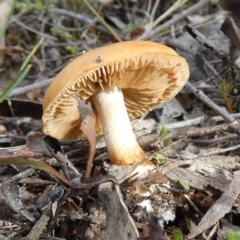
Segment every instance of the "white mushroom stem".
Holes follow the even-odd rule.
[[[142,160],[145,156],[145,154],[139,145],[135,138],[124,102],[123,95],[122,91],[116,87],[114,89],[107,91],[101,91],[93,96],[93,101],[96,108],[101,121],[105,138],[106,144],[110,159],[112,164],[124,165],[133,164]]]

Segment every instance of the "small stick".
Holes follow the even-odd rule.
[[[155,16],[156,9],[159,4],[159,1],[156,1],[153,7],[152,14],[151,12],[150,26],[146,25],[145,27],[146,29],[144,33],[140,36],[139,40],[144,39],[146,38],[151,30],[158,25],[159,25],[159,23],[167,17],[173,12],[186,2],[186,0],[178,0],[166,11],[161,15],[154,21],[153,20],[154,14]]]
[[[211,117],[201,116],[196,118],[183,121],[179,122],[172,123],[164,125],[167,129],[173,129],[185,127],[197,125],[202,123],[214,121],[218,122],[219,121],[223,121],[223,118],[221,116],[217,116]],[[230,114],[231,117],[236,118],[240,118],[240,113],[236,113],[234,114]]]
[[[217,116],[211,117],[202,116],[196,118],[183,121],[179,122],[169,123],[170,124],[165,124],[164,127],[170,130],[172,129],[176,129],[185,127],[194,126],[202,123],[214,121],[218,122],[219,121],[223,121],[223,119],[221,116]],[[144,130],[136,131],[135,134],[137,137],[138,138],[154,132],[156,131],[156,127],[152,127],[154,128],[149,128],[146,130]],[[236,113],[234,114],[229,114],[234,118],[240,118],[240,113]]]
[[[189,82],[187,82],[186,87],[188,89],[193,93],[194,93],[196,97],[197,97],[201,100],[208,106],[213,110],[223,117],[224,120],[229,123],[228,129],[240,136],[240,120],[236,119],[236,120],[223,108],[220,107],[216,104],[209,98],[203,93],[203,91],[197,89]]]
[[[195,96],[201,100],[208,106],[216,112],[221,116],[222,116],[225,121],[229,123],[235,122],[234,121],[235,119],[223,108],[220,107],[216,104],[209,98],[202,92],[204,91],[199,90],[193,86],[190,82],[187,82],[186,86],[185,84],[186,89],[190,90]]]
[[[169,133],[168,138],[180,139],[183,138],[198,137],[207,135],[216,133],[217,132],[224,131],[228,131],[229,129],[229,124],[220,124],[222,125],[217,125],[208,127],[204,127],[191,129],[182,130],[174,132]]]
[[[173,38],[166,40],[166,42],[167,44],[175,48],[179,48],[181,50],[186,52],[190,54],[196,55],[197,53],[192,51],[191,49],[187,47],[186,43],[184,43],[181,41],[177,39]],[[218,80],[223,80],[220,75],[207,60],[208,59],[205,59],[201,54],[202,59],[203,59],[206,66],[212,71],[215,76],[216,77],[220,79]]]
[[[158,35],[159,33],[167,28],[168,28],[176,23],[187,16],[188,16],[192,13],[199,10],[199,8],[200,8],[209,2],[211,0],[200,0],[195,4],[193,5],[189,8],[175,15],[169,20],[157,27],[153,30],[147,35],[143,37],[141,35],[141,40],[145,40],[150,39],[153,37]]]
[[[7,96],[9,97],[13,97],[24,94],[31,91],[35,90],[40,89],[49,85],[53,80],[53,78],[52,78],[38,82],[35,82],[35,83],[13,89],[9,95]]]
[[[240,148],[240,144],[237,145],[236,145],[226,148],[217,148],[213,150],[210,150],[206,152],[194,155],[188,156],[186,155],[182,156],[182,159],[189,160],[197,159],[201,157],[211,156],[213,155],[217,155],[222,153],[226,153],[227,152],[236,150]]]
[[[196,40],[206,48],[210,50],[215,54],[221,59],[229,64],[231,63],[230,60],[230,58],[223,53],[218,50],[206,37],[197,30],[188,25],[186,25],[185,28],[186,31]]]
[[[238,138],[240,137],[236,134],[229,134],[229,135],[221,137],[211,139],[207,140],[191,140],[192,143],[205,144],[209,145],[212,144],[218,143],[223,141],[227,141],[234,138]]]

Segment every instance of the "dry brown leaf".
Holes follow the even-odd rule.
[[[184,180],[189,186],[200,190],[206,190],[206,186],[211,186],[222,191],[224,191],[228,188],[230,181],[224,176],[219,173],[217,178],[215,175],[214,177],[208,176],[202,176],[201,174],[182,168],[178,168],[180,167],[174,169],[170,172],[165,175],[170,179],[174,181],[176,181],[180,179]]]
[[[222,195],[215,203],[204,216],[201,220],[197,227],[188,235],[188,238],[192,239],[206,230],[210,227],[212,226],[218,221],[227,213],[230,211],[235,201],[239,195],[240,193],[240,187],[239,189],[240,181],[240,171],[236,171],[234,174],[234,178],[233,179],[227,188]]]
[[[234,17],[228,16],[225,20],[223,24],[222,25],[221,30],[231,41],[239,50],[240,48],[240,30],[236,24],[233,18]]]
[[[118,186],[111,183],[104,183],[99,186],[99,189],[98,194],[104,207],[106,211],[107,219],[107,232],[110,240],[111,239],[137,239],[139,235],[136,227],[132,219],[124,202],[122,195]]]

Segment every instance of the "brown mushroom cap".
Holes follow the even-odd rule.
[[[77,107],[77,100],[70,95],[75,95],[85,102],[92,102],[91,97],[101,89],[102,91],[112,89],[116,87],[122,90],[124,97],[126,109],[131,120],[151,110],[158,105],[167,102],[177,94],[185,84],[189,76],[189,70],[187,62],[172,49],[166,46],[157,43],[145,41],[127,41],[109,45],[92,50],[79,56],[73,60],[60,72],[47,90],[43,103],[43,116],[44,130],[45,134],[50,135],[58,139],[64,139],[68,140],[79,139],[83,136],[79,128],[81,120],[79,117],[79,111]],[[97,119],[97,133],[101,133],[101,124],[99,119]]]

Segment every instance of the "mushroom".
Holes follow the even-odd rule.
[[[44,133],[58,139],[72,140],[82,138],[83,134],[79,128],[81,121],[76,99],[72,97],[74,95],[86,103],[90,103],[96,115],[96,133],[100,133],[103,131],[109,156],[112,164],[125,165],[137,163],[142,160],[146,155],[139,145],[133,132],[130,121],[135,118],[170,100],[182,89],[189,77],[189,70],[187,62],[172,49],[166,46],[157,43],[145,41],[127,41],[112,44],[91,50],[79,56],[70,62],[56,77],[49,87],[45,95],[43,103],[43,115]]]

